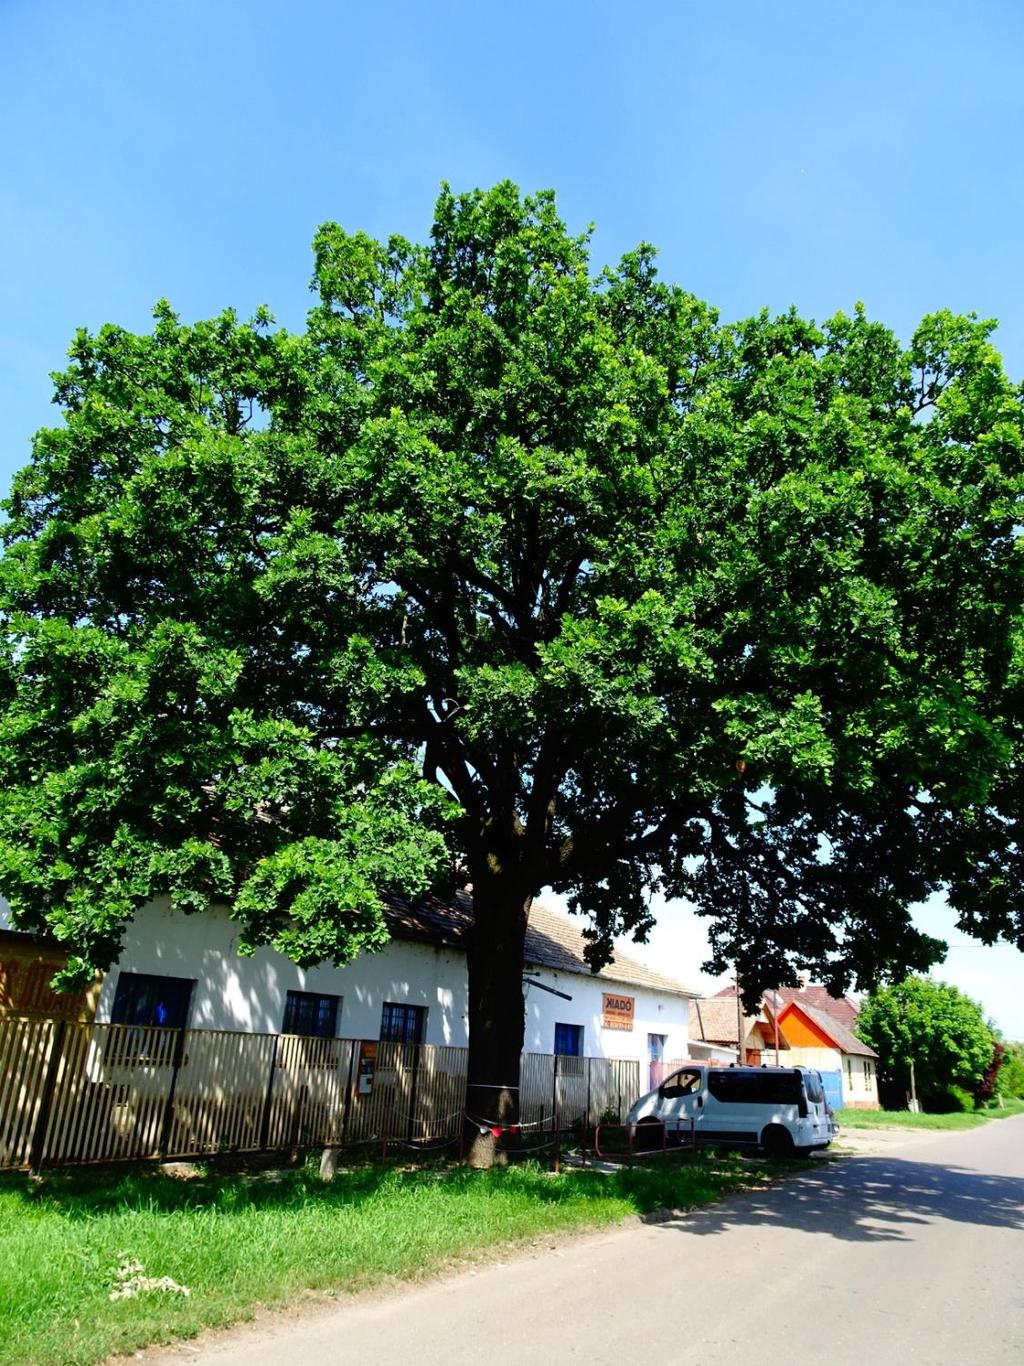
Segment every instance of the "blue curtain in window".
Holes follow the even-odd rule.
[[[122,972],[119,977],[111,1013],[111,1022],[117,1024],[180,1029],[185,1027],[194,980]]]

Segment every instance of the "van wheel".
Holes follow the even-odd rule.
[[[786,1128],[780,1125],[771,1125],[764,1130],[761,1140],[761,1145],[767,1156],[779,1158],[792,1156],[795,1151],[792,1135]]]
[[[642,1143],[645,1149],[652,1144],[661,1144],[664,1125],[663,1121],[652,1116],[648,1116],[639,1120],[634,1128],[637,1140]]]

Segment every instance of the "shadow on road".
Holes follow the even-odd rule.
[[[829,1234],[841,1240],[867,1242],[911,1240],[915,1228],[937,1219],[993,1227],[1024,1228],[1024,1179],[988,1174],[956,1167],[883,1156],[858,1158],[839,1164],[823,1164],[774,1186],[748,1193],[682,1218],[663,1222],[662,1228],[705,1235],[744,1225],[779,1226]]]

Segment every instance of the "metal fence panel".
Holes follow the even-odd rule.
[[[40,1155],[43,1161],[85,1162],[159,1156],[177,1056],[182,1042],[182,1031],[122,1025],[67,1023]]]
[[[624,1122],[627,1111],[640,1094],[640,1061],[635,1059],[589,1058],[590,1081],[587,1125],[592,1126],[602,1122]]]
[[[29,1164],[33,1138],[38,1120],[56,1027],[54,1020],[10,1017],[0,1018],[0,1167],[19,1167]]]
[[[293,1035],[281,1035],[278,1040],[272,1063],[272,1077],[269,1083],[269,1119],[264,1147],[278,1148],[311,1143],[340,1143],[344,1124],[345,1090],[350,1071],[354,1042],[342,1039],[319,1039]]]
[[[368,1091],[358,1087],[361,1040],[173,1029],[8,1018],[0,1019],[0,1167],[180,1156],[389,1141],[427,1143],[459,1135],[465,1103],[468,1050],[458,1047],[366,1042],[375,1052],[375,1071]],[[592,1059],[523,1053],[520,1082],[520,1120],[530,1130],[594,1123],[613,1112],[620,1119],[638,1093],[640,1064],[634,1060]]]
[[[843,1105],[843,1090],[841,1069],[832,1071],[824,1071],[820,1073],[827,1103],[834,1110],[840,1110]]]
[[[521,1055],[520,1072],[520,1122],[531,1127],[544,1128],[553,1127],[556,1108],[556,1080],[554,1068],[554,1055],[525,1053]]]
[[[212,1030],[187,1030],[174,1087],[163,1151],[168,1155],[207,1154],[222,1151],[252,1151],[264,1148],[264,1119],[268,1102],[269,1080],[277,1039],[277,1035],[248,1035]]]

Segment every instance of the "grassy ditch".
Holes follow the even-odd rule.
[[[325,1186],[312,1168],[260,1176],[203,1173],[188,1181],[151,1170],[79,1171],[0,1178],[0,1339],[5,1366],[95,1363],[114,1353],[192,1335],[204,1328],[244,1319],[256,1306],[289,1304],[307,1292],[343,1293],[375,1286],[393,1278],[415,1278],[498,1247],[607,1224],[661,1207],[688,1208],[711,1202],[727,1191],[770,1179],[771,1171],[745,1164],[733,1155],[702,1155],[604,1174],[570,1169],[557,1177],[532,1164],[480,1173],[462,1169],[404,1170],[368,1166],[343,1172]],[[174,1283],[113,1300],[111,1294],[140,1276]]]
[[[1024,1101],[1014,1100],[1001,1107],[968,1112],[958,1112],[943,1114],[912,1113],[908,1111],[896,1111],[845,1109],[838,1112],[836,1117],[840,1125],[840,1143],[842,1129],[874,1129],[890,1127],[921,1130],[963,1130],[977,1127],[995,1119],[1007,1118],[1024,1112]]]

